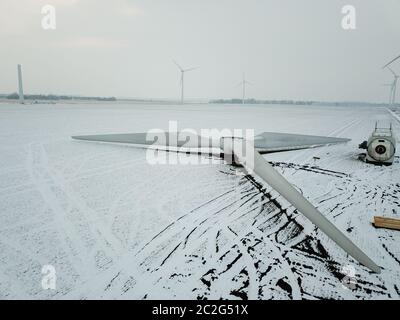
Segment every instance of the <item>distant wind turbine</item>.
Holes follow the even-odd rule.
[[[197,69],[196,67],[184,69],[174,60],[175,65],[178,67],[181,73],[181,104],[185,103],[184,102],[184,76],[185,72],[188,72]]]
[[[246,80],[245,77],[245,73],[243,73],[243,77],[242,81],[237,85],[241,85],[242,87],[242,104],[246,103],[245,102],[246,86],[247,85],[251,85],[251,83]]]
[[[390,86],[390,101],[389,99],[390,106],[394,106],[395,104],[396,96],[397,82],[399,78],[399,75],[398,75],[389,67],[386,68],[393,74],[394,78],[394,79]]]

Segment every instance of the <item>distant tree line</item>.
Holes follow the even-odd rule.
[[[114,101],[118,100],[114,97],[84,97],[78,96],[60,95],[48,94],[50,95],[36,94],[32,94],[28,95],[24,95],[24,98],[30,100],[52,100],[50,101],[59,100],[78,100],[97,101]],[[11,93],[13,94],[6,95],[6,99],[15,100],[19,99],[19,95],[16,93]]]
[[[301,105],[309,105],[313,104],[313,101],[303,101],[283,100],[258,100],[251,98],[247,99],[245,99],[244,102],[246,104],[280,104]],[[218,99],[214,100],[211,100],[210,103],[215,103],[234,104],[242,104],[244,100],[240,99]]]
[[[310,101],[284,100],[259,100],[251,98],[252,99],[245,99],[244,102],[246,104],[267,104],[290,105],[315,105],[338,106],[352,106],[356,105],[361,106],[387,106],[387,103],[380,103],[358,102],[332,102]],[[224,104],[241,104],[243,103],[242,99],[233,98],[235,99],[220,99],[210,100],[209,103]]]

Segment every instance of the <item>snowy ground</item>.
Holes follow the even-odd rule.
[[[0,104],[0,299],[24,298],[45,299],[85,298],[148,299],[160,298],[293,299],[335,298],[342,299],[400,298],[400,232],[372,228],[371,223],[373,215],[400,216],[400,185],[399,156],[392,167],[377,167],[357,161],[358,144],[367,139],[377,119],[387,124],[391,121],[399,137],[400,124],[386,108],[295,106],[245,106],[203,105],[172,106],[162,105],[12,105]],[[129,147],[73,141],[70,135],[134,132],[143,132],[153,128],[167,128],[169,120],[177,120],[180,128],[254,128],[256,132],[271,131],[344,137],[353,139],[349,144],[309,150],[288,152],[265,156],[330,219],[343,230],[384,269],[380,275],[373,274],[353,260],[259,179],[254,180],[223,164],[189,166],[169,165],[150,166],[146,161],[145,151]],[[57,290],[43,290],[41,286],[41,267],[50,264],[57,270]],[[342,285],[344,267],[354,266],[356,285],[353,291]],[[321,158],[315,165],[313,155]]]

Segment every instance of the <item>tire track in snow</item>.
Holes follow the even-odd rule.
[[[85,259],[84,253],[86,251],[82,244],[75,240],[80,238],[78,235],[70,232],[73,227],[69,221],[65,218],[64,211],[58,201],[54,196],[53,193],[49,187],[49,181],[43,176],[41,172],[44,169],[40,166],[41,161],[40,157],[41,153],[37,151],[37,143],[33,143],[28,145],[27,166],[28,172],[33,183],[42,196],[43,200],[53,212],[56,222],[58,237],[62,244],[63,249],[66,252],[73,267],[78,273],[84,277],[88,277],[90,273],[86,264],[84,263]],[[68,238],[77,250],[78,256],[78,260],[72,251],[66,240],[66,236]]]

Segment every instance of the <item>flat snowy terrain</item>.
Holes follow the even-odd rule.
[[[33,299],[89,299],[94,298],[133,299],[177,298],[184,299],[313,299],[324,298],[345,299],[400,299],[400,232],[374,228],[371,224],[374,215],[400,216],[400,173],[399,155],[391,167],[368,165],[358,160],[358,144],[367,139],[378,119],[383,126],[393,122],[395,133],[400,137],[400,121],[385,108],[301,106],[149,105],[100,104],[62,105],[14,105],[0,104],[0,299],[28,298]],[[71,140],[71,135],[142,132],[155,128],[167,129],[169,120],[177,120],[179,128],[252,128],[257,133],[270,131],[352,138],[351,142],[341,145],[264,156],[314,204],[383,268],[378,276],[357,263],[258,178],[252,179],[225,163],[197,165],[150,165],[146,160],[146,151],[130,147]],[[57,278],[56,290],[42,290],[42,265],[54,265]],[[355,270],[353,290],[343,285],[344,270]],[[321,158],[314,163],[313,156]]]

